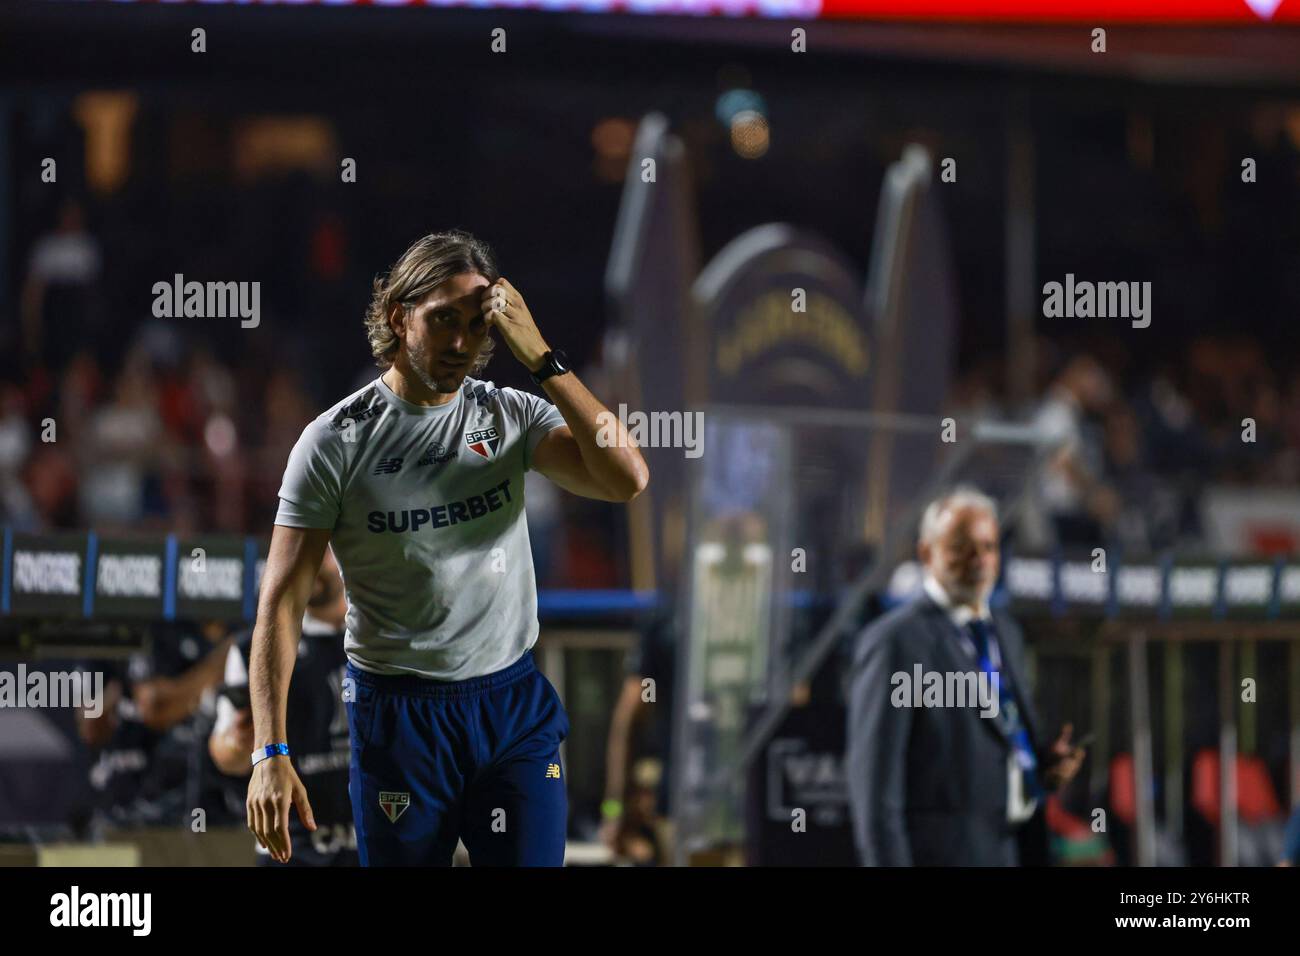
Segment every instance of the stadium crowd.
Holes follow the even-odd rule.
[[[240,338],[238,351],[181,320],[147,317],[120,330],[105,318],[101,242],[87,226],[78,202],[62,206],[56,227],[35,241],[22,283],[22,319],[0,375],[0,521],[18,530],[76,529],[264,533],[273,514],[282,467],[304,424],[341,394],[340,375],[355,389],[376,373],[366,363],[359,317],[351,338],[343,328],[322,332]],[[1005,400],[999,361],[975,362],[958,376],[951,398],[954,412],[1013,419],[1033,417],[1066,441],[1041,486],[1039,521],[1026,529],[1029,542],[1043,546],[1108,540],[1141,551],[1202,544],[1201,497],[1208,486],[1293,486],[1300,477],[1300,379],[1293,356],[1268,353],[1257,338],[1207,333],[1187,341],[1177,352],[1143,362],[1100,341],[1076,348],[1044,337],[1039,342],[1041,381],[1036,409],[1019,408]],[[555,495],[542,478],[531,482],[528,496],[545,586],[617,586],[614,514]],[[325,220],[310,242],[324,281],[344,243],[337,220]],[[499,358],[486,376],[512,373]]]

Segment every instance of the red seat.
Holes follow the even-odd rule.
[[[1049,831],[1064,838],[1078,840],[1091,838],[1092,832],[1087,822],[1066,810],[1057,794],[1049,794],[1045,806],[1045,818]]]
[[[1120,821],[1130,826],[1134,825],[1136,817],[1136,787],[1134,761],[1130,753],[1119,753],[1111,760],[1109,776],[1109,800],[1112,812]]]
[[[1282,818],[1283,812],[1264,761],[1260,757],[1239,755],[1236,760],[1236,777],[1238,816],[1241,821],[1250,824]],[[1192,766],[1192,804],[1197,813],[1210,824],[1217,827],[1220,819],[1220,792],[1219,785],[1220,763],[1218,751],[1206,747],[1196,753]]]

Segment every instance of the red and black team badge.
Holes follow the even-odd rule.
[[[466,432],[465,437],[466,444],[470,450],[486,459],[492,459],[496,456],[500,441],[497,429],[493,425],[489,427],[472,431]]]
[[[379,792],[378,799],[379,805],[391,823],[395,823],[410,805],[410,792]]]

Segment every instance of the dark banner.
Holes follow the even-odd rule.
[[[164,606],[167,542],[165,536],[154,539],[127,541],[101,540],[96,555],[94,573],[95,586],[92,610],[94,616],[107,618],[140,619],[162,618]]]
[[[257,590],[269,543],[263,539],[230,535],[103,538],[95,532],[35,534],[4,530],[3,562],[0,566],[0,614],[16,617],[107,620],[250,620],[255,616]]]
[[[166,616],[187,619],[243,619],[251,616],[245,598],[256,593],[255,567],[257,550],[253,540],[230,536],[204,536],[177,541],[177,551],[170,566],[175,572],[175,603]]]
[[[66,617],[87,615],[86,600],[89,537],[84,534],[61,534],[37,535],[5,531],[3,588],[0,598],[0,609],[9,614]]]

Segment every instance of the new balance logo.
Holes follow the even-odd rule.
[[[546,779],[560,779],[561,776],[560,767],[557,763],[549,763],[545,775]]]
[[[376,475],[383,474],[392,474],[397,472],[401,467],[404,460],[402,457],[389,458],[381,459],[375,468],[372,474]]]

